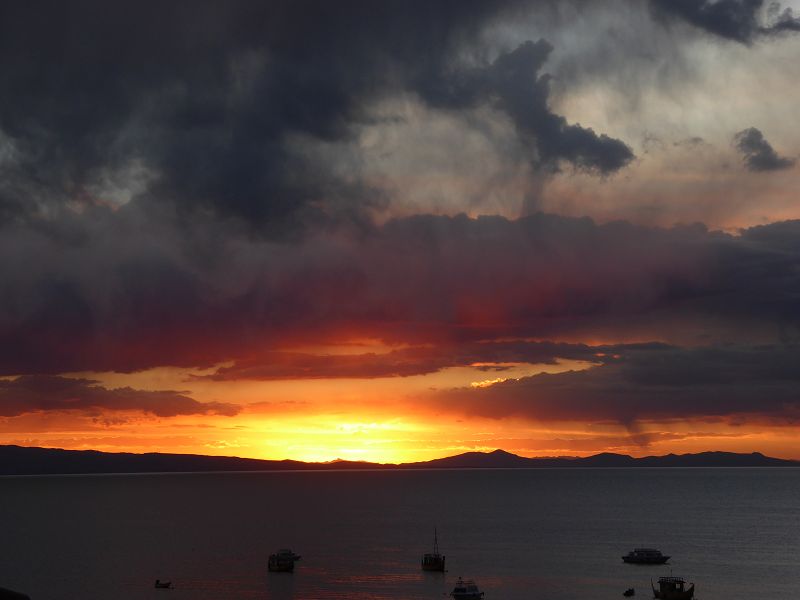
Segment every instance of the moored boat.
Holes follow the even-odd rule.
[[[463,580],[460,576],[453,590],[450,595],[455,600],[481,600],[484,596],[484,592],[480,591],[478,587],[473,580]]]
[[[293,572],[295,561],[300,560],[301,556],[296,554],[289,549],[281,549],[276,553],[270,555],[268,561],[268,570],[272,572]]]
[[[154,587],[158,589],[171,589],[172,587],[172,583],[171,581],[163,582],[158,579],[155,582]]]
[[[293,552],[292,550],[288,549],[280,549],[277,554],[284,556],[293,558],[292,559],[292,560],[297,561],[301,560],[302,556]]]
[[[654,598],[662,600],[691,600],[694,596],[695,585],[692,583],[687,589],[685,580],[679,577],[670,577],[660,577],[658,581],[658,590],[651,582],[651,586],[653,590]]]
[[[439,553],[438,542],[438,536],[436,528],[435,531],[433,552],[424,554],[421,561],[421,568],[425,571],[432,571],[445,572],[445,557]]]
[[[624,562],[634,564],[665,564],[670,558],[670,556],[663,555],[660,550],[649,548],[637,548],[621,557]]]

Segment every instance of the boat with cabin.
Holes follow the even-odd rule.
[[[293,572],[295,562],[301,559],[300,555],[296,554],[289,549],[281,549],[276,553],[270,555],[268,561],[268,570],[272,572]]]
[[[478,587],[473,580],[464,580],[460,577],[459,577],[453,590],[449,595],[455,600],[481,600],[484,596],[484,592],[480,591]]]
[[[651,586],[653,590],[654,598],[662,600],[691,600],[694,596],[695,587],[693,583],[686,587],[687,583],[683,578],[670,576],[668,577],[660,577],[658,581],[658,589],[653,585],[651,579]]]
[[[438,546],[438,536],[436,528],[435,530],[433,552],[424,554],[421,561],[421,568],[425,571],[445,572],[445,556],[440,554]]]
[[[652,564],[657,565],[664,564],[672,557],[663,555],[661,551],[653,548],[637,548],[620,558],[626,563],[635,564]]]

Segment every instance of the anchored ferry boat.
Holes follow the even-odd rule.
[[[670,556],[665,556],[659,550],[650,548],[637,548],[630,552],[626,555],[622,556],[622,560],[627,563],[636,564],[665,564],[670,558]]]
[[[460,576],[453,590],[450,595],[454,600],[480,600],[484,597],[484,592],[481,592],[473,580],[463,580]]]

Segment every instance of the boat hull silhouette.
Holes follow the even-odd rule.
[[[296,554],[288,549],[281,549],[275,554],[270,554],[268,561],[268,570],[271,572],[293,572],[296,560],[300,560],[301,556]]]
[[[670,556],[664,556],[656,558],[632,558],[626,556],[622,557],[622,558],[625,563],[632,564],[658,565],[665,564],[669,560]]]
[[[435,529],[433,552],[424,554],[421,561],[421,567],[423,571],[441,572],[445,572],[445,556],[439,553],[438,542],[438,531]]]
[[[480,591],[474,581],[470,580],[465,580],[459,578],[454,589],[449,595],[455,600],[482,600],[484,596],[484,592]]]
[[[660,600],[693,600],[695,587],[693,583],[687,588],[685,588],[685,581],[679,578],[667,577],[663,577],[659,579],[659,588],[657,589],[651,582],[654,598]]]
[[[438,572],[445,572],[445,557],[441,556],[432,556],[429,558],[427,556],[422,558],[421,567],[423,571]]]
[[[663,555],[659,550],[648,548],[638,548],[621,557],[625,563],[634,564],[657,565],[664,564],[672,557]]]

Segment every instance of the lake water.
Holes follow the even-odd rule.
[[[0,586],[26,592],[33,600],[222,599],[353,599],[445,599],[458,575],[474,578],[489,600],[621,598],[622,591],[634,586],[637,597],[650,598],[649,580],[672,572],[696,583],[699,600],[767,598],[781,600],[800,597],[800,469],[614,469],[464,470],[397,472],[309,472],[40,477],[0,479]],[[620,556],[636,546],[654,546],[673,556],[670,566],[652,567],[623,564]],[[431,550],[434,526],[438,527],[441,551],[447,556],[447,574],[424,573],[418,568],[421,554]],[[284,546],[304,555],[293,574],[267,573],[267,555]],[[174,590],[154,590],[154,579],[173,580]]]

